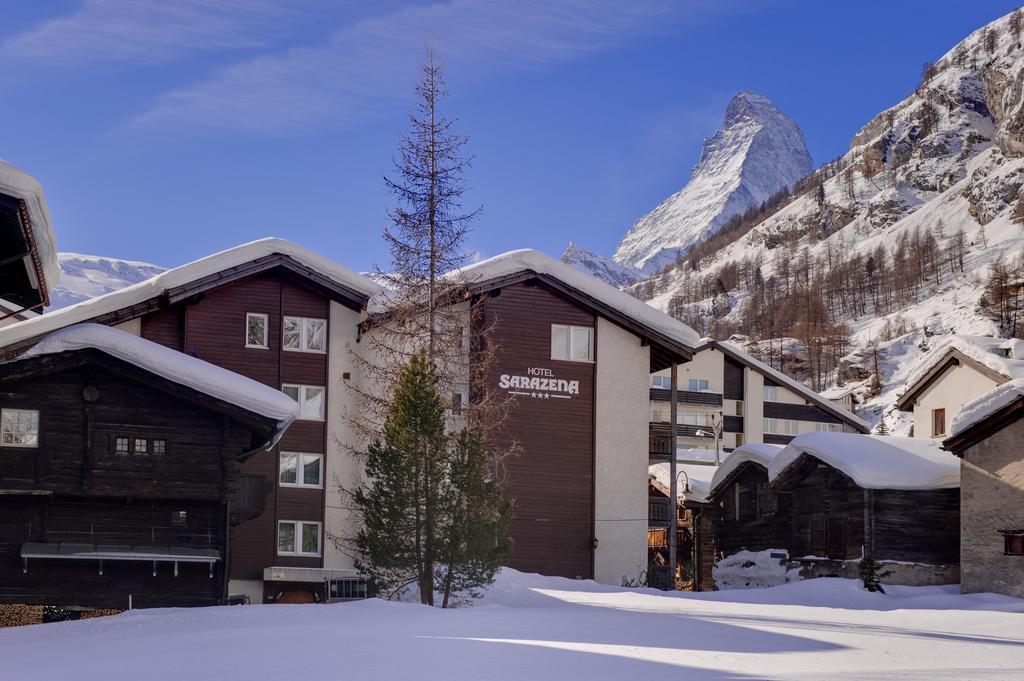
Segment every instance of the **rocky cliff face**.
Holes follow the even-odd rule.
[[[58,253],[61,272],[60,282],[51,294],[51,306],[47,310],[62,308],[127,286],[149,278],[163,272],[164,268],[147,263],[71,253]]]
[[[571,241],[561,257],[562,261],[573,266],[583,272],[615,286],[623,287],[634,282],[640,277],[640,273],[637,269],[617,263],[593,251],[581,248]]]
[[[614,256],[615,262],[642,270],[647,275],[674,261],[677,256],[714,233],[731,217],[761,203],[781,188],[791,185],[811,171],[811,162],[800,128],[767,98],[751,92],[740,92],[730,101],[725,112],[723,127],[704,143],[699,161],[685,187],[665,200],[652,211],[638,220],[625,235]]]
[[[846,322],[852,332],[852,351],[845,361],[845,367],[868,366],[867,343],[887,336],[883,329],[900,328],[896,337],[883,343],[891,358],[886,384],[880,395],[861,393],[865,418],[886,419],[892,432],[903,433],[909,424],[891,409],[900,377],[918,360],[934,336],[946,334],[998,335],[1002,330],[979,302],[990,267],[997,259],[1016,263],[1024,252],[1024,27],[1024,13],[1004,17],[972,33],[935,63],[911,96],[877,115],[853,136],[848,153],[819,173],[822,181],[763,219],[747,233],[699,262],[699,273],[686,266],[659,279],[651,304],[668,310],[699,277],[735,266],[743,272],[755,268],[759,283],[779,278],[797,253],[827,276],[837,260],[892,258],[899,255],[897,244],[925,233],[935,240],[937,257],[944,264],[932,281],[923,281],[905,304],[883,315],[869,305],[856,313],[838,312],[836,321]],[[710,298],[687,301],[675,308],[715,320],[740,324],[752,292],[742,283]],[[962,265],[950,267],[953,252],[963,252]]]

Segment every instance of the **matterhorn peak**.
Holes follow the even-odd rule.
[[[715,233],[729,218],[763,202],[780,189],[793,184],[811,171],[811,159],[798,126],[769,99],[760,94],[744,90],[737,93],[727,105],[723,119],[723,127],[703,143],[699,162],[685,187],[634,223],[621,242],[613,258],[617,263],[637,268],[647,275],[655,272]]]

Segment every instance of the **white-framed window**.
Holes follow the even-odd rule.
[[[706,426],[710,425],[709,414],[697,412],[678,412],[677,417],[677,423],[685,425]]]
[[[671,376],[665,376],[654,375],[652,378],[652,387],[657,388],[668,390],[672,389],[671,388]]]
[[[246,313],[246,325],[245,348],[268,349],[268,315],[261,313]]]
[[[321,488],[323,476],[323,458],[322,454],[298,452],[286,452],[282,451],[280,455],[279,482],[282,487],[300,487]]]
[[[651,418],[652,422],[660,423],[668,421],[668,412],[663,406],[657,403],[652,403],[652,414]]]
[[[281,391],[300,404],[300,418],[304,420],[324,420],[325,398],[325,390],[323,386],[314,386],[295,384],[284,384]]]
[[[162,455],[166,453],[166,440],[162,439],[153,439],[152,442],[152,453],[156,455]]]
[[[709,380],[705,379],[688,379],[688,391],[693,392],[709,392]]]
[[[283,320],[282,339],[282,347],[286,350],[293,351],[326,353],[326,319],[285,316]]]
[[[799,421],[788,419],[764,418],[764,432],[767,433],[793,436],[797,435],[799,430],[798,425]]]
[[[133,452],[137,454],[148,454],[148,441],[144,438],[134,438],[134,447]]]
[[[39,411],[28,409],[15,409],[3,408],[0,412],[0,446],[34,448],[38,447],[39,423]]]
[[[279,520],[278,524],[277,535],[278,546],[277,551],[278,555],[310,556],[321,556],[320,542],[321,534],[321,523],[312,521],[301,521]]]
[[[551,359],[558,360],[590,362],[594,362],[594,329],[590,327],[573,326],[553,324],[551,328]]]
[[[763,401],[778,402],[778,386],[763,385]]]
[[[815,430],[819,432],[842,432],[843,428],[842,424],[831,423],[827,423],[815,422]]]

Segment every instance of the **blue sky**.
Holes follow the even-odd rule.
[[[446,104],[477,158],[469,177],[471,203],[484,206],[467,246],[485,256],[531,246],[558,256],[570,240],[608,255],[633,221],[684,184],[698,156],[700,141],[715,131],[729,97],[742,88],[768,95],[801,126],[816,164],[840,155],[859,126],[914,88],[923,61],[936,59],[974,29],[1014,9],[1014,3],[997,1],[907,0],[850,3],[784,0],[642,2],[557,0],[504,3],[482,0],[424,3],[303,0],[50,0],[7,4],[0,36],[0,75],[6,105],[0,111],[0,156],[34,174],[45,186],[61,249],[173,265],[258,237],[273,235],[299,241],[359,270],[389,263],[380,232],[390,200],[382,185],[411,101],[411,87],[429,34],[447,68],[452,95]]]

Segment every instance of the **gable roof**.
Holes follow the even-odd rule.
[[[23,238],[33,265],[33,275],[38,281],[38,301],[43,304],[48,303],[49,293],[60,279],[60,270],[57,255],[56,239],[53,232],[49,210],[41,184],[33,177],[5,161],[0,160],[0,193],[18,201],[20,205],[16,215],[10,216],[18,225],[17,230],[23,234],[18,240]],[[19,267],[22,262],[20,258],[9,265]],[[14,241],[5,236],[6,246],[13,245]],[[13,253],[3,253],[4,257],[18,255]]]
[[[712,479],[718,466],[690,462],[686,463],[677,461],[677,491],[679,506],[688,501],[696,503],[707,503],[707,497]],[[670,493],[670,462],[661,462],[649,465],[649,483],[668,497]]]
[[[981,336],[951,335],[938,341],[935,346],[919,363],[907,378],[905,390],[897,397],[896,407],[903,411],[912,411],[916,399],[927,389],[940,379],[951,366],[968,366],[994,381],[997,385],[1016,378],[1024,378],[1024,347],[1019,343],[1005,339]]]
[[[717,349],[726,355],[768,378],[775,383],[796,393],[819,408],[855,428],[862,433],[870,432],[870,424],[857,416],[787,375],[758,360],[731,342],[714,340],[705,338],[701,345],[696,348],[695,352],[700,352],[707,349]]]
[[[713,498],[726,487],[745,464],[755,464],[765,469],[766,474],[773,460],[784,449],[783,445],[753,443],[737,447],[716,470],[711,481],[707,497]]]
[[[573,267],[536,250],[522,249],[498,255],[447,273],[446,277],[465,283],[472,293],[484,292],[531,279],[537,279],[647,340],[652,344],[652,363],[657,350],[661,355],[658,363],[667,366],[673,361],[685,361],[691,357],[699,336],[687,325],[606,283],[579,271]]]
[[[0,329],[0,347],[23,344],[45,334],[72,324],[89,321],[116,324],[179,301],[211,288],[279,266],[295,272],[353,307],[361,307],[381,288],[378,284],[319,254],[295,243],[275,238],[265,238],[222,251],[170,270],[128,287]]]
[[[959,460],[951,454],[942,450],[937,442],[917,438],[826,432],[813,432],[799,435],[774,457],[769,466],[769,480],[773,482],[787,475],[809,456],[843,473],[861,487],[867,489],[912,490],[933,490],[959,487],[960,472]]]
[[[959,455],[967,448],[1016,421],[1024,417],[1024,378],[1018,378],[1004,383],[964,404],[953,418],[951,429],[951,436],[944,441],[943,446]]]

